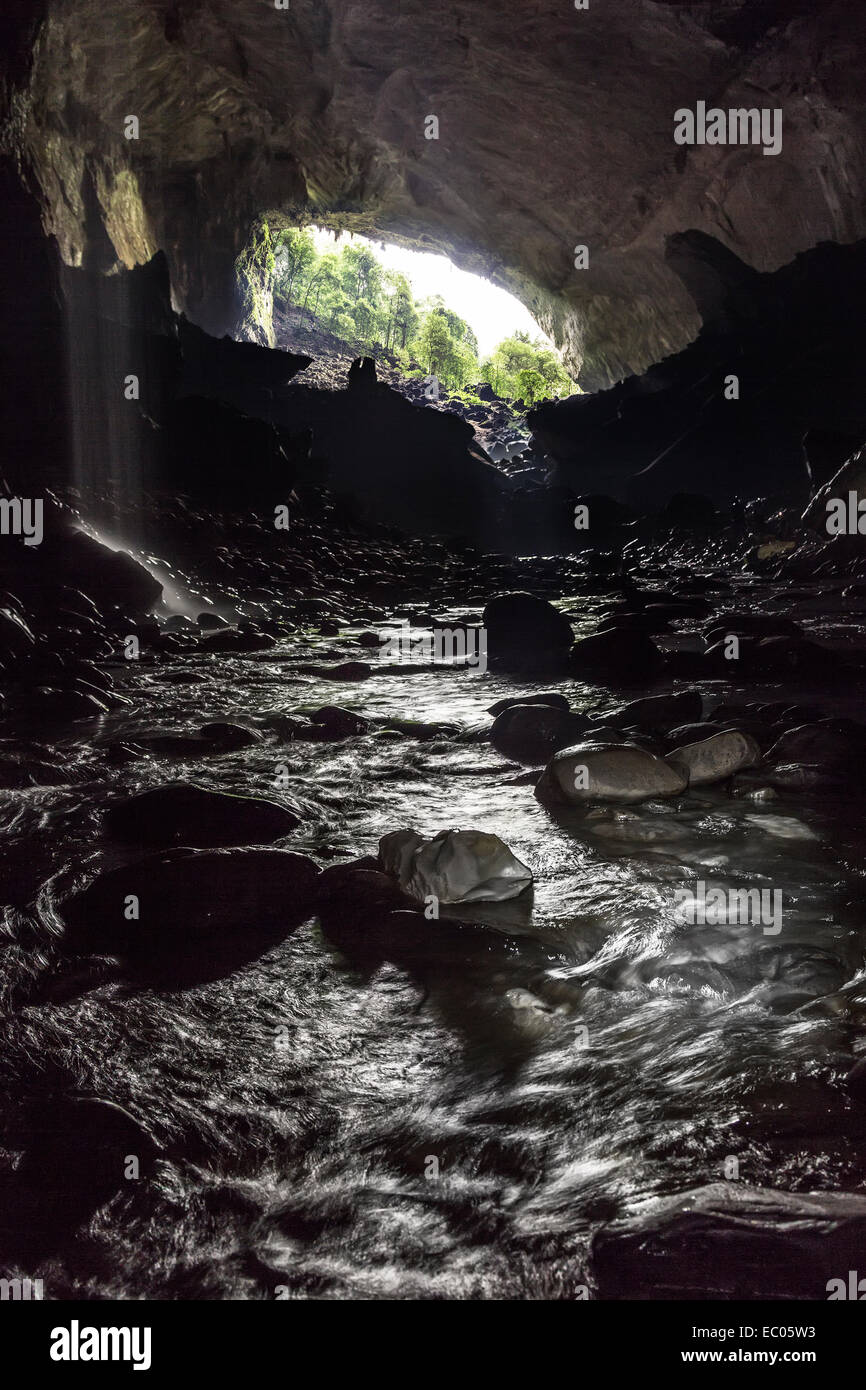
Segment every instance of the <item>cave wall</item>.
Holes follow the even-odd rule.
[[[485,4],[463,0],[433,7],[422,0],[293,0],[286,11],[263,0],[45,0],[24,8],[0,94],[4,146],[33,175],[44,223],[68,265],[104,270],[144,263],[160,248],[168,259],[175,305],[212,333],[250,328],[249,286],[237,262],[260,225],[311,219],[445,254],[516,293],[555,337],[585,388],[596,390],[684,346],[700,328],[695,303],[664,257],[665,236],[692,228],[711,234],[757,270],[772,270],[821,240],[851,241],[866,234],[866,120],[860,70],[866,37],[866,8],[840,0],[818,6],[753,0],[689,3],[607,0],[580,11],[561,0]],[[784,111],[783,152],[771,158],[752,146],[676,146],[672,113],[699,100],[727,106],[780,106]],[[256,305],[252,335],[268,341],[267,303]],[[574,269],[574,246],[589,246],[590,269]],[[425,140],[426,116],[439,119],[439,139]],[[138,119],[138,139],[127,139],[129,115]]]

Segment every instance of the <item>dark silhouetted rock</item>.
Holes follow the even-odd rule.
[[[640,1215],[608,1225],[593,1239],[592,1263],[601,1299],[827,1300],[829,1280],[847,1281],[848,1271],[857,1268],[866,1235],[866,1198],[859,1193],[793,1192],[753,1187],[741,1182],[721,1182],[650,1203]]]
[[[573,640],[573,631],[567,619],[548,601],[526,592],[516,592],[497,596],[489,601],[483,611],[482,622],[487,631],[488,657],[490,663],[503,665],[515,669],[523,667],[555,667],[564,663]]]
[[[555,750],[575,742],[589,727],[590,721],[584,716],[559,707],[538,704],[509,707],[496,717],[490,735],[491,743],[501,752],[520,761],[532,763],[543,763]]]
[[[116,838],[140,844],[207,846],[257,844],[277,840],[289,834],[299,822],[299,815],[272,801],[209,790],[187,783],[175,783],[145,791],[113,804],[106,813],[105,822],[108,833]]]
[[[180,849],[145,857],[133,863],[101,873],[91,884],[65,901],[60,910],[65,925],[64,948],[70,952],[107,952],[147,959],[175,948],[178,952],[194,943],[205,950],[209,941],[228,932],[242,938],[279,938],[297,924],[299,912],[310,911],[319,873],[318,866],[306,856],[282,850],[239,849],[204,851]],[[135,898],[137,917],[129,920],[129,898]]]
[[[637,629],[608,629],[575,642],[571,649],[570,666],[575,677],[593,682],[609,680],[622,685],[645,682],[658,676],[664,668],[664,657],[649,637]]]

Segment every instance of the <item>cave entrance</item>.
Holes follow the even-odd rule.
[[[273,265],[273,327],[275,344],[283,349],[305,353],[315,360],[305,377],[311,380],[334,374],[357,356],[374,357],[379,371],[392,381],[422,384],[427,402],[458,399],[469,405],[492,392],[518,409],[573,393],[577,389],[552,341],[541,332],[528,309],[508,292],[480,276],[462,269],[442,254],[416,251],[379,240],[318,226],[289,227],[271,234]]]

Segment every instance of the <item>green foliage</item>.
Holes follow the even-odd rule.
[[[415,300],[409,280],[401,273],[385,269],[370,247],[356,242],[319,254],[309,229],[292,229],[282,232],[276,241],[275,297],[308,311],[322,329],[346,341],[355,352],[373,355],[388,352],[407,376],[436,375],[447,390],[473,405],[481,402],[463,388],[483,378],[501,395],[533,404],[539,400],[572,391],[574,386],[562,368],[556,353],[540,340],[532,344],[527,334],[517,333],[500,343],[490,358],[479,366],[477,340],[470,326],[438,296],[420,304]]]
[[[492,355],[481,364],[481,376],[498,394],[533,405],[541,400],[569,394],[576,389],[563,368],[557,354],[540,339],[533,343],[527,334],[519,332],[500,342]]]
[[[276,258],[269,225],[261,221],[253,230],[249,241],[236,260],[236,273],[242,308],[241,335],[246,339],[268,346],[274,346],[272,315]]]

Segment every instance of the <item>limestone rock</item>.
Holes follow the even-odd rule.
[[[515,857],[499,837],[479,830],[446,830],[429,840],[411,831],[397,831],[381,838],[379,852],[383,866],[413,898],[423,901],[428,895],[435,895],[441,903],[506,901],[521,894],[532,881],[532,871]]]
[[[607,802],[631,804],[650,799],[677,795],[687,787],[686,774],[648,750],[632,744],[608,744],[588,742],[558,751],[548,764],[536,788],[536,797],[549,804]]]
[[[761,752],[757,741],[749,735],[738,730],[724,730],[700,741],[685,745],[672,751],[667,758],[668,763],[686,775],[690,786],[708,785],[725,779],[746,768],[752,767],[760,760]]]

